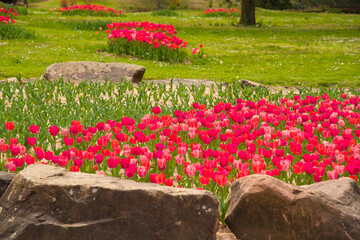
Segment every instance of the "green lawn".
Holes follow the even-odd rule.
[[[156,0],[92,0],[91,2],[94,4],[107,5],[105,6],[116,8],[120,8],[130,12],[139,11],[149,11],[153,9],[157,9],[158,5]],[[199,9],[209,8],[210,0],[181,0],[180,8]],[[60,6],[60,0],[42,0],[38,1],[34,0],[36,1],[30,3],[31,7],[49,9]],[[224,4],[224,0],[212,0],[212,8],[226,8],[227,4]],[[240,8],[241,3],[237,1],[233,1],[233,8]],[[168,6],[171,1],[170,0],[166,1],[158,1],[163,2],[162,6]],[[78,4],[83,4],[84,2],[83,0],[79,0],[75,2]],[[167,2],[167,5],[164,5],[164,2]]]
[[[231,82],[237,79],[247,79],[266,84],[277,85],[295,85],[328,86],[336,84],[355,87],[360,86],[360,15],[316,13],[306,13],[275,11],[257,9],[257,20],[263,15],[263,25],[259,27],[252,27],[232,26],[232,20],[224,18],[207,18],[199,16],[202,11],[179,11],[180,16],[174,17],[166,17],[152,16],[148,13],[128,13],[126,17],[115,18],[97,17],[63,16],[47,10],[52,6],[44,5],[47,9],[31,7],[28,16],[18,16],[16,24],[36,33],[36,38],[28,40],[0,40],[0,79],[15,76],[21,72],[24,78],[38,77],[44,73],[46,67],[55,62],[81,61],[124,62],[142,65],[146,67],[145,79],[182,78],[192,78]],[[174,25],[178,32],[178,36],[189,42],[189,54],[192,48],[203,44],[208,63],[196,65],[192,63],[184,64],[172,64],[134,59],[126,56],[122,57],[112,55],[103,51],[108,47],[105,33],[101,31],[98,35],[93,31],[74,31],[77,21],[97,19],[119,21],[146,21],[158,23],[166,23]]]

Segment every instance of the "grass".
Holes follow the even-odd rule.
[[[168,9],[163,9],[161,10],[154,11],[150,14],[153,16],[168,16],[166,17],[180,16],[178,15],[180,14],[175,11]]]
[[[91,4],[96,4],[105,5],[108,7],[117,8],[121,8],[121,10],[126,10],[127,12],[142,11],[150,11],[158,8],[158,4],[157,6],[157,1],[149,0],[93,0]],[[181,0],[181,4],[178,8],[187,8],[197,10],[202,9],[209,8],[210,0]],[[47,9],[49,9],[60,6],[60,0],[47,0],[43,1],[37,1],[30,4],[33,7]],[[223,0],[213,0],[212,8],[225,8],[229,5],[225,4]],[[158,1],[165,7],[169,7],[171,2],[172,1]],[[241,3],[233,1],[234,3],[233,7],[239,7]],[[84,1],[77,1],[77,4],[84,4]]]
[[[35,31],[36,38],[29,40],[0,40],[0,51],[3,56],[0,60],[0,79],[17,76],[21,71],[23,78],[38,77],[44,73],[47,66],[56,62],[81,61],[116,62],[124,62],[142,65],[146,67],[145,79],[181,78],[203,79],[232,82],[238,79],[248,79],[265,84],[278,85],[295,85],[326,86],[338,85],[356,87],[360,86],[360,59],[359,55],[360,47],[360,15],[342,14],[288,12],[257,9],[257,21],[262,16],[262,27],[250,27],[232,26],[234,20],[226,18],[209,18],[200,16],[201,11],[181,11],[179,16],[154,16],[150,13],[128,13],[126,18],[102,17],[64,16],[48,12],[48,10],[31,8],[27,16],[18,16],[16,24],[30,31]],[[178,36],[189,42],[189,54],[192,47],[197,47],[203,43],[207,62],[199,64],[172,64],[115,56],[106,52],[107,44],[105,33],[101,31],[98,35],[93,31],[74,31],[80,21],[147,21],[174,25],[178,32]],[[53,1],[48,1],[40,3],[49,3]]]

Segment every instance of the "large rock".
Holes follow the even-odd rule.
[[[337,180],[323,182],[301,187],[291,185],[272,177],[264,175],[252,175],[240,179],[235,182],[231,189],[231,200],[225,220],[229,228],[239,238],[243,240],[258,239],[321,239],[332,240],[347,239],[351,240],[360,239],[360,190],[358,185],[350,178],[345,178]]]
[[[11,173],[0,171],[0,197],[1,197],[7,188],[10,183],[16,175],[17,174]]]
[[[121,180],[113,177],[91,174],[67,172],[63,168],[43,165],[34,164],[19,173],[14,179],[0,200],[0,239],[58,240],[59,239],[73,240],[142,239],[215,239],[219,219],[218,202],[210,192],[191,189],[172,188],[149,183],[139,183],[129,180]]]
[[[61,78],[65,80],[75,81],[96,80],[103,80],[107,79],[114,82],[119,82],[123,78],[130,81],[137,83],[141,81],[143,76],[145,72],[145,67],[137,65],[124,63],[118,63],[114,62],[110,63],[106,63],[90,62],[85,61],[83,62],[79,62],[57,63],[53,64],[46,68],[45,75],[44,73],[43,77],[48,80],[55,80]]]

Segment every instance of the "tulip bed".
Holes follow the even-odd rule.
[[[359,183],[360,161],[360,108],[358,91],[345,92],[341,89],[330,89],[314,92],[308,89],[300,89],[300,94],[271,94],[267,88],[241,88],[240,84],[234,83],[224,88],[221,84],[214,84],[209,92],[205,92],[205,86],[188,86],[181,84],[176,88],[171,85],[142,84],[136,86],[124,81],[115,84],[110,82],[100,83],[84,82],[77,85],[60,80],[55,82],[38,81],[23,85],[20,78],[18,83],[0,84],[0,107],[6,111],[0,117],[0,170],[17,172],[29,165],[36,163],[58,165],[71,171],[101,174],[130,179],[140,182],[151,182],[170,186],[203,189],[213,192],[219,198],[222,221],[226,213],[229,199],[229,187],[234,180],[252,174],[267,174],[289,183],[300,185],[349,176]]]
[[[13,8],[7,9],[0,6],[0,24],[6,24],[6,25],[10,23],[15,23],[15,19],[14,21],[11,17],[13,16],[17,16],[16,10],[12,9]]]
[[[28,12],[28,8],[15,5],[6,4],[1,2],[0,3],[0,8],[7,10],[9,12],[16,13],[18,15],[25,16],[23,15],[28,15],[29,11]],[[0,11],[4,13],[3,9],[2,11]]]
[[[233,9],[208,9],[205,11],[203,13],[205,17],[229,17],[231,18],[236,17],[240,17],[241,15],[241,10],[232,8]]]
[[[30,33],[17,26],[14,25],[15,21],[13,18],[14,17],[18,15],[16,10],[10,7],[11,8],[4,8],[0,5],[0,40],[3,39],[8,39],[27,38],[31,38],[35,37],[35,33]]]
[[[91,16],[122,16],[126,13],[124,13],[120,10],[115,10],[111,8],[99,5],[93,5],[89,4],[87,5],[75,5],[58,9],[54,10],[50,10],[52,11],[56,11],[61,13],[64,15],[72,15]]]
[[[114,23],[108,24],[106,31],[108,35],[107,37],[108,41],[109,51],[118,54],[124,54],[131,55],[138,58],[143,59],[169,62],[174,63],[181,63],[188,59],[188,56],[185,50],[187,42],[177,37],[175,28],[171,25],[150,23],[146,21],[147,22],[136,22]],[[193,51],[193,55],[206,57],[202,53],[202,51]]]

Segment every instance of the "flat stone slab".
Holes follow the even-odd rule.
[[[84,81],[88,80],[97,81],[95,80],[103,81],[107,79],[114,82],[119,82],[123,78],[127,80],[132,82],[137,83],[141,81],[145,72],[145,67],[133,64],[112,62],[113,63],[103,63],[83,61],[84,62],[77,62],[57,63],[53,64],[46,68],[45,74],[42,77],[48,80],[55,80],[61,78],[65,80],[76,81]]]
[[[225,221],[231,231],[241,240],[264,239],[322,239],[333,240],[346,239],[351,240],[360,239],[360,188],[352,178],[345,178],[317,183],[300,187],[286,183],[270,176],[264,175],[251,175],[235,181],[231,188],[231,199],[228,211],[226,215]]]
[[[91,174],[69,172],[60,167],[49,166],[40,164],[33,164],[22,171],[16,176],[0,199],[0,239],[22,239],[53,240],[57,239],[76,240],[92,240],[99,239],[103,240],[126,239],[138,240],[149,239],[174,239],[215,240],[219,222],[219,204],[215,197],[209,192],[200,190],[167,187],[149,183],[139,183],[129,180],[122,180],[114,177]]]

